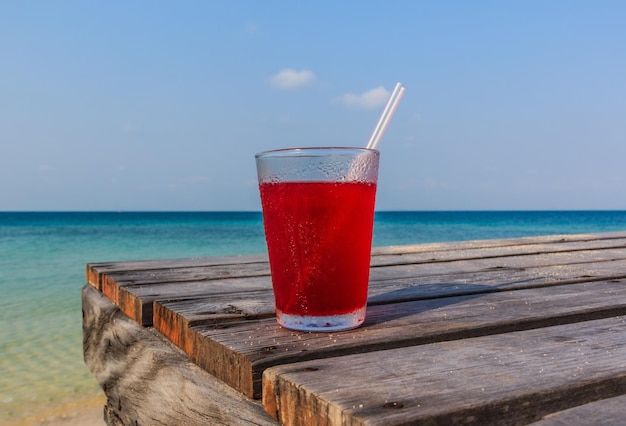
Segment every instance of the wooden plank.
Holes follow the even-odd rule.
[[[462,250],[476,248],[490,248],[544,244],[588,242],[626,238],[626,231],[619,231],[617,232],[596,233],[588,234],[571,234],[549,235],[502,239],[473,240],[456,242],[447,242],[394,246],[378,247],[374,248],[374,253],[379,254],[391,254],[414,253],[424,252],[429,253],[441,251],[449,251]]]
[[[389,279],[397,279],[415,277],[422,277],[430,275],[436,275],[473,272],[501,268],[534,268],[544,266],[554,266],[581,263],[589,264],[599,262],[621,260],[626,259],[626,247],[596,250],[581,250],[561,252],[548,252],[524,255],[462,259],[445,261],[436,261],[421,263],[405,263],[382,267],[375,267],[371,268],[370,281]]]
[[[386,305],[378,305],[368,308],[367,320],[360,329],[339,333],[302,333],[281,329],[273,318],[245,322],[225,323],[189,327],[183,347],[193,361],[204,369],[250,397],[259,398],[261,390],[260,378],[264,370],[274,365],[355,353],[377,351],[390,348],[421,345],[439,341],[473,337],[626,314],[626,280],[613,280],[608,282],[595,282],[477,295],[422,300]]]
[[[541,420],[531,424],[534,426],[612,426],[625,424],[626,418],[626,396],[619,396],[617,397],[603,399],[572,408],[547,415]]]
[[[253,277],[260,276],[269,275],[269,264],[266,260],[265,262],[252,262],[228,265],[230,264],[203,265],[199,266],[170,268],[150,269],[142,271],[126,271],[107,274],[103,283],[105,286],[107,280],[115,283],[119,286],[127,286],[166,283],[193,281],[203,281],[221,279]]]
[[[555,266],[518,268],[498,267],[476,272],[440,275],[430,275],[406,278],[371,281],[368,302],[369,305],[390,303],[433,298],[475,294],[592,281],[624,278],[626,274],[626,260],[615,260],[611,259],[593,264],[578,263]],[[194,297],[183,297],[157,301],[154,309],[164,309],[183,316],[190,325],[209,324],[218,322],[263,317],[274,312],[274,300],[270,284],[264,279],[262,284],[258,286],[259,290],[253,290],[251,285],[247,292],[215,292],[211,295]],[[252,284],[253,279],[246,282]]]
[[[452,249],[456,244],[452,244],[447,250],[423,251],[423,247],[413,246],[414,252],[399,248],[401,252],[391,253],[377,252],[372,258],[372,266],[383,266],[440,262],[481,259],[500,258],[545,254],[595,250],[618,249],[626,247],[626,239],[618,238],[585,241],[575,241],[544,243],[510,245],[493,247],[489,246],[467,248],[463,249]]]
[[[166,300],[155,301],[153,308],[154,309],[153,322],[156,329],[187,354],[193,354],[193,340],[188,329],[193,326],[238,321],[247,321],[256,319],[275,318],[274,303],[274,295],[270,288],[258,291],[240,292],[225,294],[217,294],[213,296],[199,298]]]
[[[512,239],[502,239],[426,244],[402,246],[379,247],[373,249],[372,266],[394,263],[403,255],[417,255],[417,258],[405,257],[404,262],[413,262],[422,261],[432,258],[442,260],[451,259],[460,255],[466,258],[487,257],[498,252],[510,255],[549,250],[574,250],[575,246],[588,248],[615,247],[625,244],[626,232],[620,233],[609,233],[531,237]],[[228,265],[267,262],[267,254],[253,255],[193,258],[119,262],[103,262],[87,264],[86,274],[88,283],[98,289],[102,287],[101,280],[103,276],[116,276],[116,280],[121,282],[125,281],[123,274],[137,272],[147,275],[164,270],[173,269],[223,265]]]
[[[492,292],[613,279],[626,278],[626,260],[623,261],[608,261],[595,264],[591,267],[587,264],[577,264],[561,266],[555,271],[553,267],[547,267],[516,269],[499,268],[483,272],[442,276],[429,276],[421,278],[417,282],[413,279],[403,279],[374,282],[370,286],[368,306],[445,297],[480,294]],[[268,282],[265,289],[189,298],[185,297],[154,301],[154,327],[187,353],[191,355],[193,350],[190,346],[193,339],[189,335],[189,328],[201,325],[274,317],[274,297]]]
[[[166,269],[197,267],[227,265],[237,265],[251,263],[258,263],[267,262],[267,254],[258,254],[256,255],[245,255],[223,256],[189,258],[148,260],[117,262],[106,262],[88,263],[86,266],[86,277],[88,284],[97,289],[101,289],[101,280],[103,276],[127,272],[142,272]]]
[[[126,271],[104,275],[100,279],[101,291],[122,309],[129,316],[144,325],[152,325],[152,302],[159,297],[167,297],[183,294],[187,297],[199,294],[216,294],[215,288],[225,287],[223,282],[212,285],[211,281],[226,280],[237,278],[266,277],[265,282],[269,282],[269,264],[265,262],[251,262],[242,264],[226,265],[221,263],[209,266],[152,269],[141,271]],[[247,285],[240,280],[232,283],[233,287],[239,284],[244,292]],[[141,294],[147,297],[144,301]]]
[[[109,300],[90,286],[85,286],[82,291],[84,347],[85,361],[106,394],[105,419],[108,425],[183,425],[278,425],[263,410],[259,403],[246,398],[196,366],[179,350],[152,329],[141,327],[121,313]]]
[[[609,247],[618,247],[623,245],[623,241],[626,236],[626,231],[620,232],[587,234],[552,235],[505,239],[496,239],[433,243],[395,246],[377,247],[372,248],[372,255],[384,262],[385,256],[414,255],[425,255],[434,254],[441,257],[473,258],[482,257],[478,252],[482,250],[487,257],[490,252],[494,253],[501,252],[508,252],[513,256],[517,250],[520,254],[549,250],[566,251],[580,247],[594,248]]]
[[[169,276],[176,276],[176,282],[154,282],[150,276],[143,282],[137,276],[131,284],[117,281],[114,276],[105,276],[103,280],[102,291],[130,317],[144,325],[153,325],[153,302],[161,300],[171,300],[184,293],[184,299],[197,298],[218,294],[217,288],[237,288],[237,291],[252,291],[272,288],[268,269],[261,273],[262,266],[252,264],[245,267],[246,271],[238,272],[235,266],[230,273],[228,268],[217,267],[217,273],[210,272],[210,266],[191,272],[187,269],[168,271]],[[373,267],[371,271],[371,288],[383,288],[390,283],[377,284],[377,281],[421,280],[429,276],[472,273],[485,270],[537,268],[543,266],[564,265],[580,263],[616,262],[626,259],[626,248],[599,249],[536,254],[514,257],[505,256],[500,258],[450,260],[445,262],[439,262]],[[252,268],[253,273],[247,271],[248,266]],[[205,281],[193,281],[204,277]]]
[[[229,257],[230,263],[222,259],[177,259],[171,262],[155,261],[87,265],[87,277],[101,287],[108,279],[109,290],[122,309],[147,326],[152,322],[152,308],[155,303],[154,322],[202,368],[227,381],[230,386],[256,398],[261,396],[261,378],[264,371],[274,366],[337,359],[362,353],[375,354],[409,348],[420,350],[438,342],[477,338],[578,322],[582,323],[626,313],[626,237],[625,233],[560,236],[379,248],[373,251],[368,317],[364,327],[344,333],[296,333],[279,328],[273,317],[273,299],[266,256]],[[134,375],[134,365],[145,366],[152,360],[162,366],[158,349],[142,361],[135,357],[136,343],[125,339],[125,331],[111,328],[103,332],[99,355],[109,358],[105,374],[121,375],[120,360],[131,360],[130,375]],[[116,409],[122,394],[113,392],[106,413],[127,423],[137,422],[137,417]],[[123,391],[141,403],[142,395],[132,396],[133,389],[155,385],[135,382]],[[215,418],[226,423],[224,411],[233,407],[213,399],[212,404],[223,405]],[[277,412],[280,396],[268,398],[269,412]],[[157,381],[165,386],[179,374],[168,372]],[[397,401],[391,401],[383,411],[403,411]],[[150,402],[169,397],[164,389],[158,396],[148,391]],[[129,320],[117,311],[108,316],[112,323],[119,325],[118,317]],[[350,417],[345,424],[359,424],[361,417]],[[231,388],[225,387],[242,401],[248,401]],[[156,423],[153,418],[145,417],[139,423]],[[316,400],[310,399],[314,411],[320,406]],[[336,410],[331,400],[326,410]],[[112,355],[111,350],[120,350],[120,356]],[[184,416],[183,423],[195,424]],[[155,337],[154,329],[144,328]],[[285,418],[298,411],[296,406]],[[305,398],[301,392],[295,399]],[[252,410],[260,410],[257,402]]]
[[[166,283],[158,285],[153,285],[126,287],[118,287],[114,293],[115,299],[103,292],[115,302],[125,314],[142,325],[149,326],[153,324],[153,309],[155,301],[172,299],[182,300],[213,295],[239,295],[261,290],[271,291],[271,280],[269,275],[258,279],[248,278],[217,280],[198,282],[190,282]]]
[[[265,371],[263,399],[265,409],[285,425],[313,424],[318,425],[357,425],[488,424],[493,425],[526,424],[540,419],[547,414],[607,397],[626,394],[626,320],[622,316],[607,319],[469,339],[334,358],[274,367]],[[341,376],[341,387],[335,382]]]

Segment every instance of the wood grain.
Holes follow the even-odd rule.
[[[360,425],[485,424],[496,425],[525,424],[540,419],[546,414],[600,399],[626,393],[626,322],[623,316],[606,319],[456,341],[320,360],[275,367],[265,372],[263,399],[265,409],[285,425]],[[335,380],[341,376],[341,387]]]
[[[582,283],[553,287],[413,301],[389,305],[380,305],[369,307],[366,322],[362,328],[342,333],[302,333],[285,330],[278,326],[273,318],[250,321],[193,326],[189,328],[186,350],[194,362],[249,397],[257,398],[261,396],[261,377],[264,370],[272,366],[314,359],[330,358],[348,354],[379,351],[391,348],[416,346],[446,340],[464,339],[477,336],[502,333],[626,314],[626,280],[613,280],[609,282]]]
[[[452,260],[510,256],[560,251],[573,251],[579,247],[585,249],[600,249],[610,247],[626,247],[626,236],[622,233],[605,233],[599,234],[529,237],[525,238],[425,244],[417,245],[381,247],[372,249],[372,266],[394,265],[399,263],[417,263]],[[247,264],[267,264],[267,255],[247,255],[243,256],[233,256],[118,262],[103,262],[87,264],[86,274],[88,283],[96,288],[101,289],[103,276],[112,277],[122,285],[133,285],[133,279],[139,276],[144,280],[149,275],[154,282],[167,280],[167,272],[174,272],[174,280],[179,276],[176,270],[232,265],[237,265],[244,269]],[[184,279],[190,280],[189,276]]]
[[[546,415],[542,420],[532,423],[533,426],[612,426],[621,425],[626,422],[626,396],[619,396],[617,397],[603,399],[558,412]]]
[[[118,262],[95,262],[86,264],[86,275],[88,284],[97,289],[101,289],[101,281],[103,276],[124,273],[140,272],[168,269],[211,266],[216,265],[236,265],[250,263],[258,263],[267,262],[267,255],[263,254],[256,255],[219,256],[209,257],[149,260]]]
[[[466,273],[454,273],[397,279],[374,281],[370,284],[368,306],[418,300],[476,294],[586,282],[626,278],[626,260],[610,260],[592,264],[576,264],[542,267],[510,268],[504,267]],[[274,314],[274,298],[268,282],[259,286],[262,290],[250,290],[228,293],[224,292],[194,297],[181,296],[155,302],[155,319],[164,319],[156,326],[166,337],[181,330],[170,321],[181,321],[186,327],[198,325],[268,317]],[[248,285],[255,280],[248,280]]]
[[[524,269],[546,266],[609,262],[626,260],[626,240],[613,238],[608,240],[595,240],[583,242],[557,243],[552,247],[544,245],[538,246],[529,244],[507,247],[508,251],[497,256],[491,247],[467,249],[473,253],[449,252],[445,258],[434,257],[432,253],[388,255],[379,255],[370,275],[370,297],[389,292],[388,285],[397,286],[401,281],[414,283],[432,276],[475,273],[483,271]],[[232,287],[241,292],[271,289],[268,264],[251,262],[233,266],[216,265],[210,266],[182,267],[178,269],[167,268],[106,274],[99,278],[101,290],[131,318],[143,325],[153,325],[153,303],[164,300],[203,298],[227,291]],[[371,300],[380,303],[385,303],[381,300]]]
[[[626,417],[621,396],[626,394],[626,330],[626,232],[536,237],[374,248],[372,255],[367,320],[362,328],[340,333],[301,333],[282,329],[276,324],[267,256],[261,255],[88,264],[86,274],[89,285],[83,289],[85,360],[109,397],[105,411],[108,424],[278,424],[263,409],[258,399],[262,397],[265,410],[286,424],[326,425],[343,424],[526,424],[538,421],[550,426],[587,417],[598,409],[605,409],[607,421]]]
[[[152,329],[141,327],[129,319],[102,294],[88,285],[82,290],[84,351],[85,361],[109,399],[105,408],[105,420],[108,425],[275,425],[278,424],[265,413],[259,403],[251,401],[194,365],[183,353]]]

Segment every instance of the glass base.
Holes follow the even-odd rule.
[[[285,314],[277,310],[276,314],[279,325],[285,328],[298,331],[321,332],[332,332],[353,329],[358,327],[364,322],[366,307],[348,314],[321,316],[305,316]]]

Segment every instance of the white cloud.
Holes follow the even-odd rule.
[[[380,86],[358,95],[350,93],[342,95],[341,97],[337,98],[337,101],[347,106],[366,109],[373,109],[385,105],[390,95],[390,94],[384,87]]]
[[[283,69],[277,74],[271,77],[269,81],[272,86],[285,90],[289,90],[301,88],[312,84],[315,79],[315,74],[309,70],[303,70],[299,71],[292,69]]]

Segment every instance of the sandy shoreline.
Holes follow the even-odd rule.
[[[98,397],[83,401],[76,401],[52,408],[47,408],[30,416],[25,417],[9,424],[8,426],[87,426],[105,426],[103,412],[106,399],[104,395],[99,395]]]
[[[34,426],[52,426],[56,425],[71,426],[84,426],[88,425],[101,426],[105,425],[103,414],[104,403],[102,403],[94,406],[82,407],[63,414],[59,414],[43,419],[37,420],[33,423],[29,423]]]

